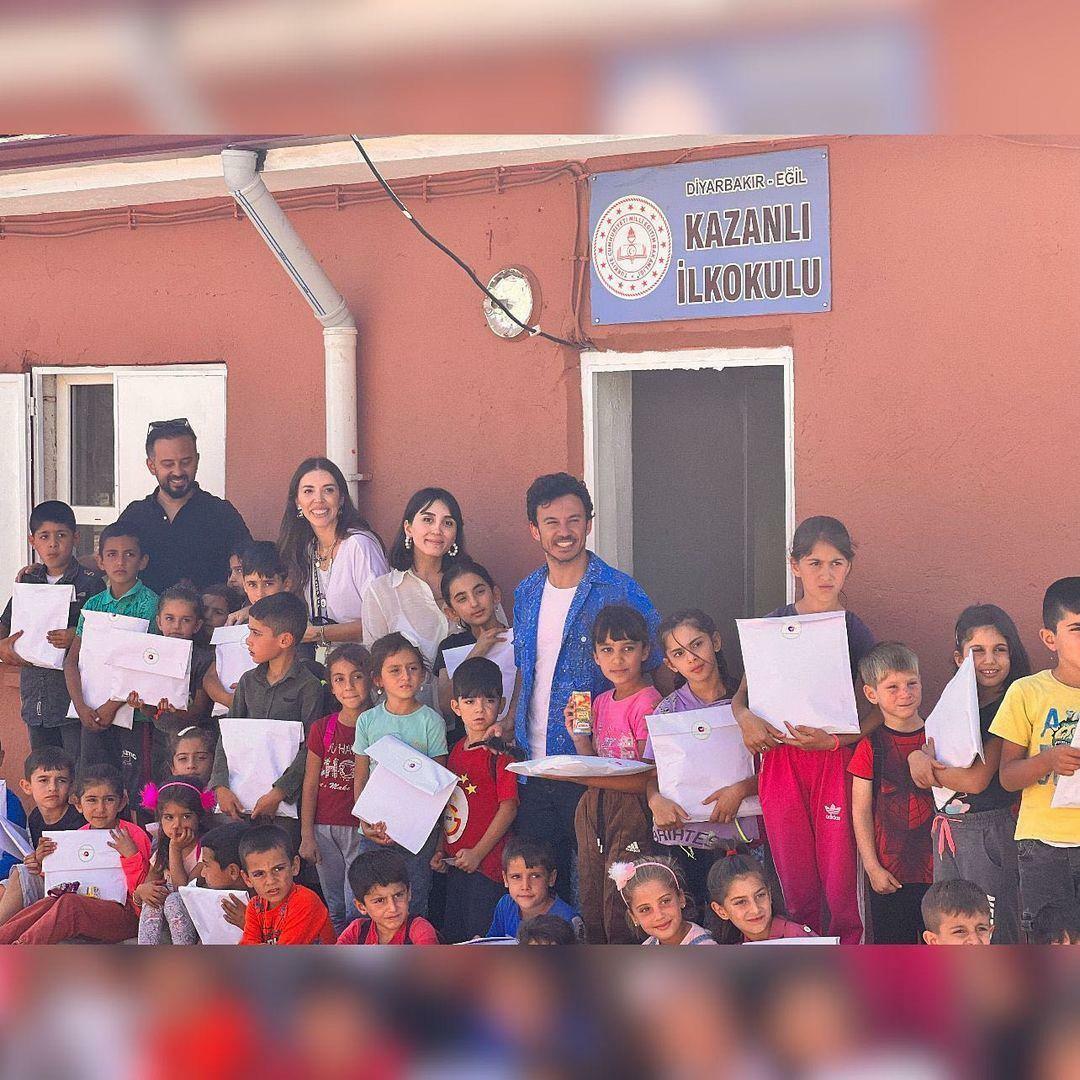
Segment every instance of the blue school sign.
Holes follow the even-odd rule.
[[[593,175],[590,186],[591,304],[593,324],[620,324],[707,317],[822,312],[831,307],[828,158],[826,147],[790,150]]]

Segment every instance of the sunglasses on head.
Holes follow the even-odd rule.
[[[193,430],[187,418],[173,418],[175,419],[151,421],[148,426],[147,433],[148,435],[156,429],[164,427],[173,427],[182,428],[193,433]]]

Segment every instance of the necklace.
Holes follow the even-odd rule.
[[[332,564],[335,555],[340,543],[340,538],[336,538],[329,549],[325,551],[316,545],[316,549],[315,558],[319,568],[325,572]]]

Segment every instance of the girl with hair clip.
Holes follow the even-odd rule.
[[[627,919],[632,927],[647,935],[644,945],[717,945],[707,930],[687,918],[688,899],[683,881],[676,864],[662,857],[637,860],[631,863],[619,862],[611,864],[608,871],[627,907]]]
[[[365,644],[370,648],[379,638],[394,632],[402,633],[419,647],[428,671],[432,671],[438,647],[449,634],[450,623],[442,603],[442,577],[455,560],[465,556],[465,529],[460,504],[449,491],[438,487],[427,487],[415,493],[407,502],[400,525],[389,555],[390,571],[372,582],[364,595],[362,616]],[[420,690],[419,699],[423,704],[438,708],[435,679],[426,678]]]
[[[162,944],[171,940],[167,931],[165,910],[168,899],[182,886],[197,878],[201,857],[199,838],[206,830],[206,816],[216,804],[213,793],[191,783],[189,778],[173,776],[160,786],[150,783],[141,792],[142,807],[153,812],[158,826],[156,846],[145,881],[136,888],[133,894],[136,906],[141,906],[138,935],[139,944]]]
[[[859,910],[856,849],[851,808],[851,785],[847,770],[855,743],[882,721],[878,712],[864,718],[861,733],[839,736],[798,724],[798,716],[786,721],[782,732],[749,709],[747,685],[744,678],[731,704],[747,747],[760,756],[759,792],[770,851],[791,916],[800,923],[820,925],[826,908],[830,917],[829,932],[845,944],[858,944],[863,934]],[[843,610],[843,588],[853,564],[854,546],[845,525],[833,517],[819,516],[806,519],[795,530],[789,555],[791,569],[802,591],[795,603],[773,610],[766,617],[779,618]],[[857,681],[859,663],[875,644],[873,633],[850,611],[845,613],[852,682]],[[855,697],[870,712],[860,688]]]
[[[1014,838],[1018,795],[1002,788],[998,775],[1003,741],[989,731],[1007,689],[1017,679],[1031,675],[1031,664],[1012,618],[997,605],[985,604],[966,607],[955,625],[953,662],[959,667],[970,653],[974,659],[985,760],[976,759],[968,768],[950,768],[935,760],[933,739],[907,759],[913,781],[921,788],[943,787],[956,793],[933,821],[934,883],[958,878],[972,881],[993,898],[994,944],[1015,944],[1021,942],[1020,925],[1018,848]]]
[[[346,480],[338,466],[325,457],[310,457],[301,462],[290,480],[278,538],[278,548],[289,572],[290,587],[305,599],[310,619],[303,643],[322,646],[347,641],[362,640],[363,595],[369,584],[389,569],[380,537],[354,506]]]
[[[718,789],[705,799],[706,810],[695,817],[708,816],[706,821],[693,820],[689,811],[660,794],[655,773],[647,782],[647,800],[653,819],[655,841],[670,848],[689,884],[691,894],[700,901],[706,896],[706,877],[717,853],[727,849],[736,841],[760,846],[757,818],[738,819],[736,815],[743,800],[757,794],[757,777]],[[721,638],[714,621],[699,609],[683,609],[666,617],[657,631],[666,666],[685,681],[679,688],[661,700],[651,712],[664,714],[686,712],[728,703],[734,682],[727,669]],[[645,746],[644,758],[653,760],[651,742]]]
[[[785,917],[774,900],[773,891],[760,863],[751,857],[735,853],[713,863],[708,879],[708,891],[714,937],[721,944],[734,944],[787,938],[816,937],[811,927],[793,922]]]

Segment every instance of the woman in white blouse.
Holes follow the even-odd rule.
[[[408,500],[399,531],[389,555],[390,571],[370,583],[363,597],[362,621],[364,643],[369,646],[380,637],[395,631],[402,632],[421,649],[430,672],[439,645],[449,633],[449,620],[440,602],[442,573],[447,563],[465,552],[464,526],[459,504],[452,494],[441,488],[429,487],[419,491]],[[434,681],[428,678],[419,696],[424,703],[435,706]]]
[[[322,644],[365,639],[363,595],[369,584],[390,569],[379,537],[354,506],[343,474],[333,462],[321,457],[311,457],[302,462],[291,479],[277,545],[290,572],[292,585],[307,601],[310,622],[304,641]]]

